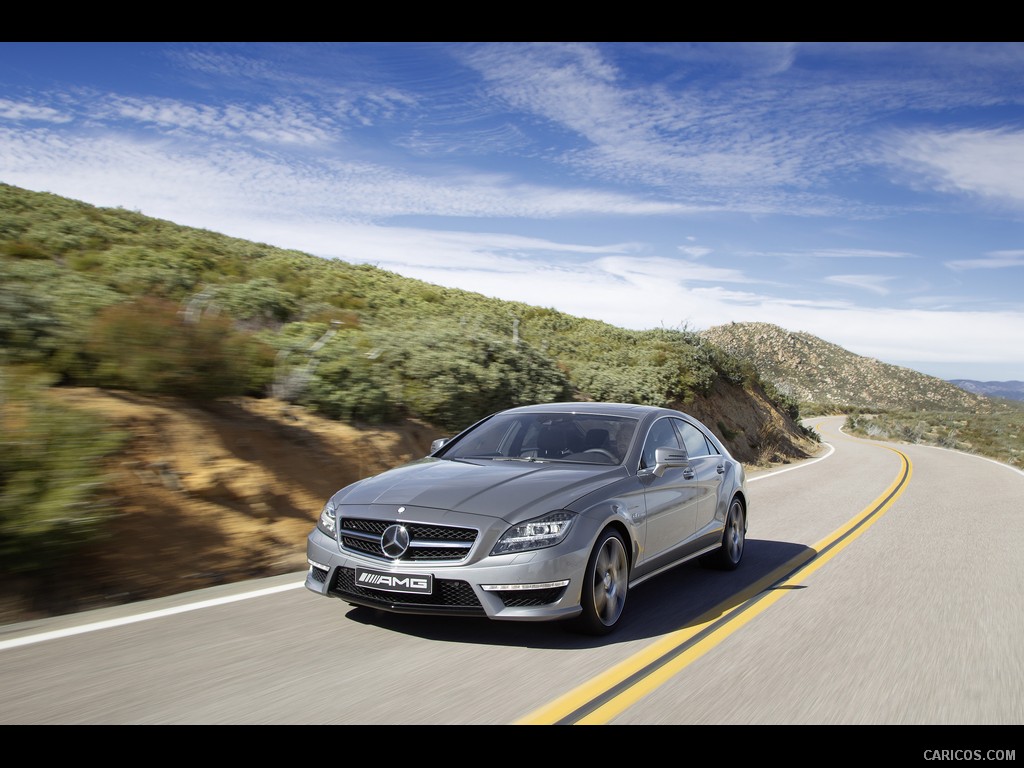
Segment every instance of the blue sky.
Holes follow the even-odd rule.
[[[944,378],[1024,381],[1024,43],[30,43],[0,42],[0,181],[326,257],[372,264],[407,276],[634,328],[705,328],[734,321],[763,321],[810,333],[860,354]]]

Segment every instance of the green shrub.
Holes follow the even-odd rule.
[[[9,573],[23,573],[53,569],[80,547],[103,535],[105,523],[113,509],[104,492],[104,459],[125,441],[124,435],[110,430],[108,425],[98,417],[60,405],[47,397],[45,380],[28,377],[13,367],[0,367],[0,568]]]
[[[269,382],[272,367],[271,352],[253,337],[234,331],[230,318],[207,314],[190,321],[175,303],[153,298],[144,298],[111,307],[100,313],[92,325],[87,348],[96,361],[96,370],[90,375],[97,386],[127,389],[150,394],[170,394],[198,400],[252,393]]]
[[[275,281],[265,278],[258,278],[242,283],[222,286],[211,292],[211,300],[236,319],[250,321],[259,325],[266,325],[285,322],[295,314],[299,304],[293,295],[280,289]]]
[[[64,269],[52,261],[27,261],[0,257],[0,361],[11,363],[35,363],[54,373],[63,381],[74,380],[83,370],[86,339],[90,322],[98,310],[120,300],[115,292],[81,275]]]
[[[3,244],[3,252],[8,255],[17,258],[34,259],[46,259],[50,258],[50,254],[39,245],[31,242],[14,241]]]
[[[442,320],[427,321],[412,329],[331,328],[325,324],[297,323],[286,325],[278,339],[280,351],[277,394],[333,418],[377,423],[414,415],[446,429],[460,429],[497,410],[522,404],[571,399],[571,389],[565,375],[553,361],[526,344],[480,332],[467,333],[463,326]]]
[[[465,336],[459,328],[436,325],[418,329],[416,333],[391,336],[391,355],[395,355],[401,374],[404,404],[412,413],[444,428],[460,429],[493,412],[514,406],[571,399],[571,389],[567,378],[552,360],[526,344],[483,333]]]

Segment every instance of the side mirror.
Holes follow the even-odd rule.
[[[434,453],[450,441],[450,438],[439,438],[432,441],[430,448],[430,454]]]
[[[689,463],[688,456],[685,450],[665,447],[660,447],[655,449],[655,465],[652,471],[654,475],[659,477],[663,476],[666,470],[670,468],[687,466]]]

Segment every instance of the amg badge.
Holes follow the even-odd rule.
[[[400,574],[357,568],[355,580],[357,586],[384,591],[420,594],[432,594],[432,574]]]

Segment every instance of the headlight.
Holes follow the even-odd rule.
[[[576,515],[570,511],[559,510],[511,527],[499,539],[492,550],[492,555],[518,552],[548,547],[559,543],[565,538]]]
[[[318,520],[317,527],[320,531],[332,538],[336,538],[336,530],[337,526],[336,519],[336,508],[330,499],[324,506],[321,512]]]

